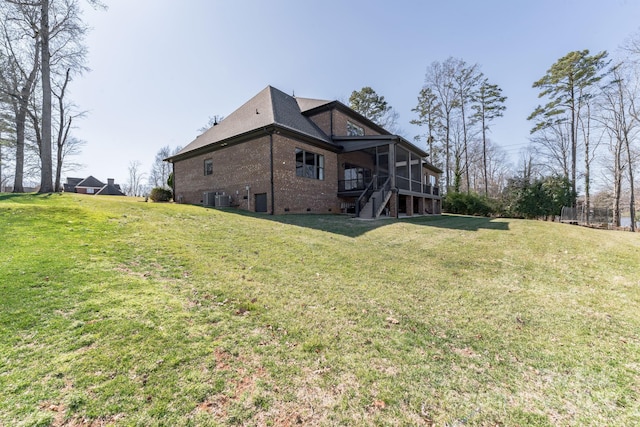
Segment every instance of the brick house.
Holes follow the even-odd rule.
[[[376,218],[383,214],[391,216],[422,214],[440,214],[441,198],[437,184],[442,171],[426,160],[427,153],[400,136],[393,135],[340,102],[294,97],[268,86],[222,121],[205,132],[175,155],[166,159],[173,164],[175,202],[209,205],[229,205],[251,211],[275,214],[292,213],[351,213],[363,218]]]
[[[109,178],[107,184],[104,183],[92,176],[88,176],[87,178],[81,178],[67,177],[66,183],[63,184],[63,188],[65,192],[73,192],[82,194],[101,195],[119,195],[124,196],[125,194],[121,190],[120,186],[114,183],[114,179]]]

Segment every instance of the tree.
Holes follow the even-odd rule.
[[[144,178],[144,173],[140,172],[141,163],[136,160],[129,163],[128,172],[128,180],[124,187],[125,192],[128,196],[132,196],[136,197],[142,195],[142,181]]]
[[[172,151],[169,146],[165,146],[158,151],[155,157],[149,176],[149,184],[151,187],[164,188],[169,188],[168,180],[171,172],[170,164],[163,160],[178,153],[181,149],[181,147],[177,147]]]
[[[462,127],[464,162],[464,171],[466,178],[466,182],[467,192],[470,192],[469,155],[469,129],[475,122],[475,117],[471,116],[468,121],[467,113],[468,111],[468,106],[476,97],[477,88],[482,75],[477,64],[469,66],[462,60],[458,60],[455,74],[453,78],[455,91],[458,98],[457,106],[460,110],[460,114]]]
[[[435,165],[439,163],[435,155],[436,151],[434,150],[435,136],[439,126],[441,126],[442,114],[441,104],[439,102],[436,95],[430,87],[423,87],[419,93],[417,106],[411,110],[418,114],[418,118],[410,121],[410,123],[420,126],[426,126],[427,132],[425,136],[430,162]]]
[[[620,226],[622,186],[624,172],[626,169],[630,183],[630,214],[635,220],[633,174],[633,162],[634,158],[631,153],[631,140],[640,119],[635,107],[634,99],[638,96],[630,76],[625,74],[624,64],[618,64],[612,68],[610,82],[603,87],[602,95],[601,116],[600,121],[604,126],[610,138],[609,148],[613,158],[613,216],[615,225]],[[631,225],[635,228],[634,220]]]
[[[506,190],[505,198],[507,202],[508,213],[513,216],[519,216],[531,219],[539,218],[544,219],[552,218],[560,214],[563,207],[575,200],[576,195],[572,190],[570,181],[563,177],[551,176],[536,179],[532,181],[526,176],[521,176],[510,180]]]
[[[82,44],[86,30],[80,18],[80,12],[77,0],[7,0],[6,3],[13,5],[25,16],[34,17],[32,29],[36,32],[36,36],[39,40],[39,52],[41,92],[40,117],[40,192],[54,192],[53,173],[52,134],[53,130],[52,105],[52,88],[57,70],[66,70],[73,64],[80,69],[86,50]],[[102,5],[96,0],[88,0],[92,6]]]
[[[397,132],[397,123],[398,115],[382,96],[378,95],[372,88],[367,86],[358,91],[353,91],[349,99],[350,108],[392,133]]]
[[[15,133],[15,166],[13,192],[24,193],[25,131],[30,99],[34,91],[40,65],[40,59],[41,41],[38,30],[38,16],[37,9],[32,6],[9,1],[2,4],[0,11],[1,50],[0,55],[0,91],[4,94],[12,109]]]
[[[16,133],[13,130],[10,115],[1,108],[6,104],[2,101],[2,97],[0,94],[0,193],[5,186],[8,179],[6,172],[8,161],[7,162],[8,157],[7,152],[13,141],[9,136]]]
[[[436,96],[436,101],[439,106],[440,112],[440,116],[434,116],[437,123],[433,130],[441,134],[436,137],[436,141],[440,141],[445,158],[443,168],[445,172],[445,187],[447,192],[451,185],[451,134],[453,119],[453,112],[457,105],[457,97],[454,88],[454,77],[457,60],[451,57],[443,62],[433,61],[427,69],[425,76],[425,84],[422,89],[430,89],[432,93]]]
[[[482,150],[484,187],[485,196],[488,196],[488,189],[489,183],[488,174],[487,151],[487,138],[486,134],[489,129],[489,123],[496,118],[503,116],[503,113],[506,108],[504,104],[507,98],[502,95],[502,89],[494,84],[490,84],[486,78],[481,83],[474,99],[475,103],[472,107],[475,111],[474,118],[481,123],[482,133]]]
[[[218,125],[224,118],[224,116],[216,115],[212,116],[210,116],[206,125],[198,129],[198,132],[203,133],[205,132],[214,126]]]
[[[535,135],[531,137],[532,149],[537,159],[539,164],[545,168],[547,173],[560,175],[570,179],[570,154],[571,150],[570,129],[567,122],[558,122],[553,125],[537,131]]]
[[[57,131],[56,140],[56,153],[55,182],[54,187],[56,191],[61,191],[62,187],[61,180],[61,174],[65,166],[65,160],[71,155],[79,154],[81,148],[85,143],[69,136],[74,120],[83,116],[85,112],[75,113],[71,112],[73,106],[65,101],[65,97],[68,85],[71,79],[71,68],[67,68],[61,83],[56,85],[56,89],[52,89],[52,93],[56,99],[58,116],[56,124]]]
[[[540,88],[538,98],[548,98],[548,102],[543,106],[538,106],[527,119],[536,121],[531,134],[568,120],[570,127],[571,157],[571,178],[573,194],[576,194],[578,131],[578,123],[582,107],[586,99],[590,97],[592,91],[603,76],[602,72],[606,65],[607,52],[604,51],[590,57],[588,50],[570,52],[554,63],[544,76],[533,84],[533,88]],[[576,205],[574,200],[572,206]]]

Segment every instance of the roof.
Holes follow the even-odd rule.
[[[309,110],[313,109],[332,103],[333,101],[315,99],[307,98],[303,98],[295,97],[301,112],[305,112]]]
[[[120,189],[119,185],[110,183],[105,185],[96,193],[94,194],[98,195],[118,195],[123,196],[125,195]]]
[[[94,177],[92,176],[88,176],[88,177],[84,179],[77,184],[76,183],[76,187],[86,187],[101,188],[105,186],[106,185]]]
[[[74,186],[81,182],[84,178],[68,177],[66,179],[66,184],[72,185]]]
[[[324,142],[331,144],[331,139],[323,132],[308,118],[303,115],[298,100],[271,86],[268,86],[216,125],[209,129],[185,147],[173,157],[179,156],[206,146],[214,145],[231,138],[272,125],[276,125]],[[325,103],[330,101],[310,100],[301,99],[304,106],[319,106],[318,102]]]

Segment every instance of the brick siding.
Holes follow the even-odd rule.
[[[267,211],[271,212],[272,204],[269,136],[266,135],[255,139],[174,163],[176,201],[184,203],[202,204],[204,192],[219,191],[232,196],[232,205],[255,212],[255,194],[267,193]],[[339,213],[339,201],[337,197],[337,154],[276,133],[273,137],[274,185],[275,214],[292,213]],[[296,176],[296,164],[295,151],[296,147],[324,156],[324,179],[320,180]],[[205,159],[211,159],[213,164],[213,174],[204,176],[204,163]],[[251,187],[247,193],[246,186]]]

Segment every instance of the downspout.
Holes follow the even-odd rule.
[[[172,190],[174,202],[175,204],[176,200],[175,183],[176,179],[175,170],[175,166],[174,162],[171,162],[172,168],[172,177],[173,175],[172,184]]]
[[[273,132],[269,132],[270,146],[270,178],[271,200],[271,215],[275,214],[274,185],[274,167],[273,144]]]

